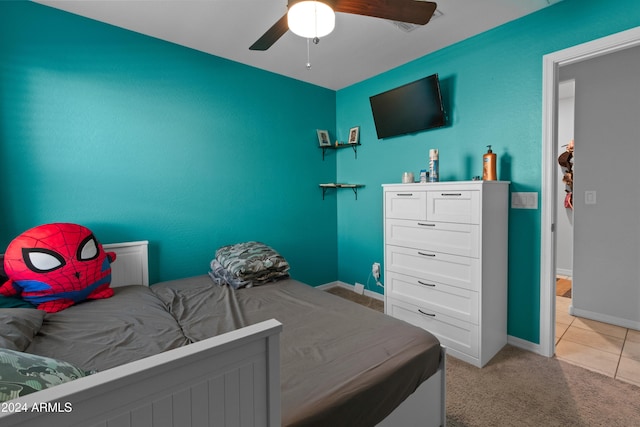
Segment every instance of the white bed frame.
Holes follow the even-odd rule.
[[[276,427],[281,425],[280,364],[280,333],[283,327],[276,319],[266,321],[107,370],[7,402],[0,409],[0,424],[4,427],[14,426],[45,427],[114,427],[263,426]],[[422,385],[379,425],[392,427],[431,426],[445,426],[445,349],[441,349],[441,364],[437,372]],[[117,259],[112,266],[112,287],[134,284],[148,286],[148,241],[104,245],[105,250],[116,252]]]

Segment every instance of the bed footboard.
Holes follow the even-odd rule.
[[[63,426],[146,427],[177,426],[264,426],[277,427],[281,425],[280,376],[280,333],[283,325],[272,319],[263,322],[124,365],[10,401],[0,414],[0,424],[4,427],[12,426],[47,427]]]
[[[411,395],[387,417],[375,427],[446,427],[446,348],[441,345],[440,354],[440,364],[438,370]]]

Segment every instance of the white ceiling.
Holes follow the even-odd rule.
[[[438,2],[438,10],[442,15],[408,33],[401,30],[390,22],[382,19],[340,13],[336,13],[336,29],[317,44],[309,43],[311,68],[307,69],[307,40],[288,32],[267,51],[250,51],[249,47],[286,12],[288,0],[34,0],[39,3],[218,56],[331,89],[337,90],[384,72],[452,44],[548,6],[561,0],[442,0]]]

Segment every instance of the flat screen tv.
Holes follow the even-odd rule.
[[[443,108],[438,75],[435,74],[370,97],[370,102],[377,134],[379,139],[417,132],[445,125],[445,114]]]

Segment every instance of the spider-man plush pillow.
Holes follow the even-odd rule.
[[[107,298],[113,296],[113,291],[110,287],[111,277],[111,263],[116,259],[116,254],[112,252],[107,253],[89,229],[80,225],[67,223],[54,223],[38,226],[26,231],[14,239],[8,246],[4,259],[4,270],[9,279],[0,288],[0,294],[5,296],[18,295],[38,308],[48,312],[57,312],[86,299],[94,299]]]

